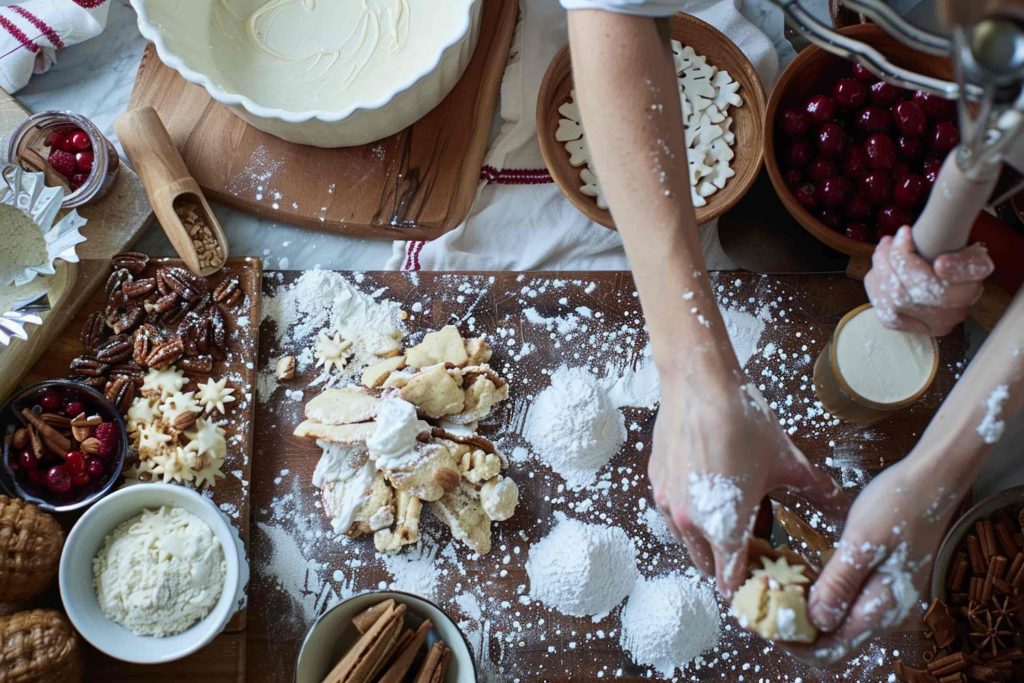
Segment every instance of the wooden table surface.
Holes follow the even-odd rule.
[[[424,539],[421,549],[386,561],[374,553],[371,539],[333,540],[310,477],[321,452],[313,443],[291,437],[305,401],[287,397],[283,387],[258,406],[253,471],[253,581],[251,585],[247,655],[249,681],[290,681],[298,648],[312,619],[341,597],[386,586],[427,593],[460,621],[477,655],[482,680],[560,681],[614,678],[651,680],[656,675],[632,664],[620,648],[618,609],[602,621],[567,617],[527,599],[530,584],[524,568],[529,548],[550,530],[555,510],[588,521],[604,521],[624,527],[637,541],[639,569],[646,577],[689,566],[682,549],[662,540],[644,520],[651,501],[646,478],[654,411],[627,408],[628,442],[612,462],[602,485],[576,493],[564,490],[561,479],[535,460],[515,458],[508,473],[520,484],[521,504],[513,519],[494,526],[494,548],[488,556],[474,559],[465,548],[449,542],[448,530],[424,514]],[[494,274],[368,273],[354,278],[366,292],[386,288],[382,296],[404,303],[413,333],[456,322],[466,333],[486,333],[497,349],[491,364],[511,379],[511,397],[481,429],[507,452],[526,443],[520,435],[529,403],[549,383],[545,375],[562,364],[592,367],[636,362],[647,340],[629,273]],[[873,473],[907,453],[954,382],[964,355],[963,338],[956,334],[941,341],[942,360],[936,383],[919,404],[870,428],[835,423],[816,413],[810,379],[814,360],[840,317],[865,299],[861,284],[836,275],[763,276],[747,273],[712,274],[722,305],[755,313],[766,307],[768,320],[758,350],[746,367],[809,458],[855,490]],[[686,672],[694,680],[814,680],[883,681],[892,670],[893,650],[914,662],[923,642],[914,629],[885,636],[870,644],[866,655],[831,672],[815,671],[739,630],[732,619],[723,618],[722,642],[703,668]],[[267,370],[279,355],[272,322],[264,321],[259,367]],[[571,338],[529,320],[577,313]],[[277,273],[265,278],[265,296],[297,278],[300,273]],[[297,377],[287,388],[304,389],[309,377]],[[424,580],[436,571],[436,586]]]

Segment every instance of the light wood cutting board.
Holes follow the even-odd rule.
[[[26,373],[49,347],[83,304],[108,275],[108,258],[131,247],[152,220],[152,211],[141,182],[132,169],[122,162],[116,182],[107,195],[100,200],[78,209],[79,214],[89,221],[81,232],[88,240],[76,248],[82,263],[59,267],[49,294],[51,309],[43,314],[42,326],[28,326],[28,341],[14,340],[9,347],[0,347],[0,400],[5,400]],[[14,97],[0,89],[0,153],[5,157],[10,136],[29,114]]]
[[[152,106],[160,115],[191,172],[208,198],[254,215],[302,227],[355,236],[385,239],[433,239],[462,223],[475,197],[501,83],[518,14],[518,0],[484,0],[478,45],[465,74],[448,97],[429,114],[409,128],[383,140],[358,147],[326,149],[288,143],[254,128],[211,99],[203,88],[189,83],[161,62],[151,45],[144,53],[128,108]]]

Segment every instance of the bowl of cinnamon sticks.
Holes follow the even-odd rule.
[[[310,628],[299,653],[295,676],[295,683],[475,683],[477,679],[474,660],[468,644],[455,622],[436,605],[422,597],[398,591],[380,591],[360,594],[338,604],[319,617]]]
[[[896,668],[901,680],[1024,681],[1024,487],[1017,487],[996,493],[973,506],[953,525],[939,549],[932,573],[930,606],[922,619],[930,644],[925,662],[899,661]]]

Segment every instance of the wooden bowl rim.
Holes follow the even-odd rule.
[[[775,148],[775,120],[780,104],[785,100],[788,87],[807,63],[821,56],[842,60],[843,58],[832,54],[815,45],[811,45],[800,52],[781,73],[768,99],[763,130],[764,165],[777,195],[791,216],[809,233],[827,246],[851,257],[871,257],[877,244],[856,241],[834,230],[816,218],[798,203],[784,181]],[[839,33],[859,38],[880,37],[895,39],[875,24],[863,23],[837,29]]]
[[[753,125],[750,132],[755,145],[744,167],[744,173],[737,172],[724,187],[716,192],[703,207],[694,207],[698,225],[713,221],[732,208],[743,198],[758,176],[764,161],[764,144],[765,115],[768,100],[759,76],[753,64],[736,44],[717,28],[698,18],[679,11],[672,18],[673,23],[672,38],[684,43],[677,34],[676,24],[681,21],[687,28],[708,32],[719,42],[723,52],[731,52],[731,57],[739,66],[739,74],[726,69],[740,84],[745,107],[751,107]],[[617,229],[609,210],[598,207],[595,199],[583,194],[576,183],[559,171],[554,156],[567,157],[564,144],[554,139],[553,131],[548,131],[544,123],[553,108],[557,110],[564,102],[551,102],[555,89],[566,78],[573,78],[568,43],[558,51],[547,68],[540,87],[536,111],[536,131],[543,158],[553,181],[576,208],[590,219],[612,230]],[[716,66],[718,61],[705,52],[704,56]],[[559,73],[563,69],[567,69],[567,73]]]

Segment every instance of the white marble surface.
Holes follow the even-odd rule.
[[[112,121],[125,109],[144,44],[136,26],[134,13],[125,0],[112,0],[107,30],[100,38],[63,50],[55,67],[45,74],[37,76],[17,96],[30,110],[69,109],[82,113],[94,120],[113,140]],[[340,269],[367,270],[382,268],[391,252],[391,243],[316,233],[269,221],[261,220],[218,205],[215,210],[227,234],[233,254],[261,256],[269,269],[308,269],[317,265]],[[978,481],[977,490],[981,495],[1010,486],[1024,484],[1021,450],[1024,446],[1024,420],[1023,416],[1008,427],[1008,432],[988,462]],[[743,13],[766,32],[779,51],[783,66],[796,54],[784,36],[781,13],[761,0],[738,0]],[[141,249],[157,255],[173,255],[172,249],[158,226],[153,226],[142,239]],[[808,0],[822,17],[827,16],[827,0]],[[896,0],[904,8],[915,6],[919,0]],[[980,340],[972,334],[975,348]],[[0,0],[0,4],[10,4],[10,0]]]

